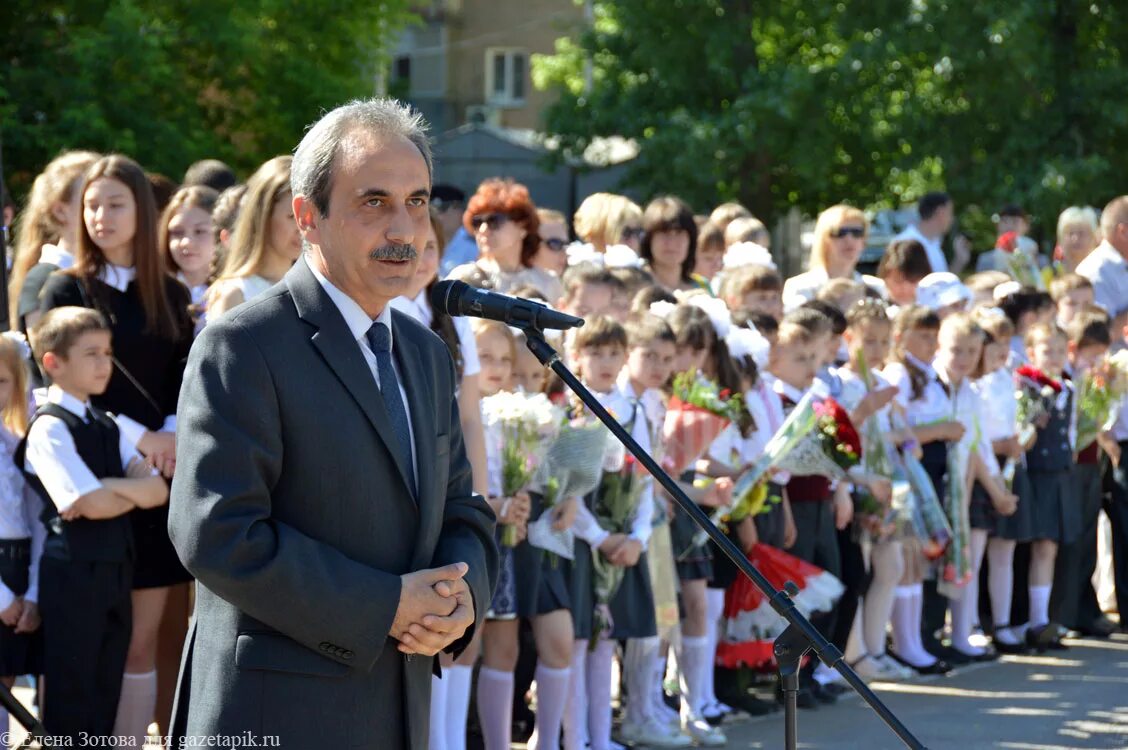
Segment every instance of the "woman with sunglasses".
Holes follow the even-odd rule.
[[[863,283],[885,297],[884,283],[876,277],[862,275],[855,269],[865,244],[868,233],[868,220],[861,210],[850,206],[839,204],[824,210],[817,219],[809,262],[809,271],[787,280],[782,291],[785,310],[791,310],[814,298],[828,280],[838,278],[852,279]]]
[[[554,304],[563,293],[560,280],[550,272],[532,265],[532,259],[540,250],[539,225],[536,209],[525,186],[508,179],[493,178],[483,182],[468,203],[463,219],[465,229],[475,238],[480,254],[478,260],[457,267],[449,274],[449,278],[460,280],[479,288],[505,293],[524,285],[532,285]]]
[[[537,213],[539,224],[538,234],[540,239],[538,250],[531,260],[532,266],[549,272],[558,277],[562,276],[568,264],[567,248],[569,241],[568,227],[564,215],[560,212],[552,209],[538,208]]]
[[[644,266],[653,276],[656,284],[671,293],[700,289],[709,290],[708,282],[695,274],[698,228],[691,209],[685,202],[675,196],[661,196],[651,201],[645,209],[642,220],[644,233],[641,242],[639,256],[644,262]]]

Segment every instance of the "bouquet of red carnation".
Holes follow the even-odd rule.
[[[700,378],[690,370],[675,377],[672,395],[667,406],[662,432],[665,455],[663,462],[664,468],[675,476],[689,469],[731,422],[738,420],[742,407],[741,395],[718,389],[716,383]]]
[[[1002,252],[1005,258],[1007,272],[1017,281],[1024,286],[1030,286],[1040,290],[1045,290],[1045,281],[1038,266],[1037,259],[1023,251],[1019,246],[1019,236],[1016,232],[1010,231],[999,236],[995,247]]]
[[[1049,414],[1054,402],[1062,388],[1061,383],[1051,378],[1040,370],[1030,365],[1022,365],[1015,370],[1015,397],[1017,401],[1017,417],[1018,441],[1026,446],[1036,433],[1037,427],[1036,422]],[[1003,476],[1008,488],[1012,488],[1017,463],[1016,459],[1008,458],[1003,468]]]

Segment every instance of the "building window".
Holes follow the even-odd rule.
[[[528,56],[526,50],[507,48],[491,48],[486,51],[486,89],[485,94],[487,102],[492,105],[511,107],[523,105],[526,97]]]

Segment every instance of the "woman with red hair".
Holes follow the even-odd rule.
[[[483,182],[469,201],[463,217],[464,227],[476,240],[480,253],[478,260],[455,268],[448,276],[478,287],[504,293],[525,285],[532,285],[554,304],[564,295],[560,280],[548,271],[532,267],[532,260],[539,250],[538,221],[536,209],[525,186],[510,179],[493,178]]]

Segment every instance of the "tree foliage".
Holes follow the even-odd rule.
[[[7,0],[0,7],[0,27],[7,29],[0,41],[0,123],[7,181],[18,191],[25,189],[41,167],[62,149],[79,148],[121,152],[136,158],[147,168],[178,179],[187,165],[200,158],[222,158],[241,170],[250,170],[269,157],[290,151],[319,112],[351,98],[373,94],[377,75],[385,65],[382,43],[411,20],[410,0],[380,0],[373,2],[257,0],[223,3],[177,0]]]
[[[547,113],[547,129],[560,135],[567,151],[581,151],[594,137],[618,134],[636,139],[641,149],[629,179],[646,193],[675,192],[704,210],[722,200],[737,199],[768,219],[794,205],[810,213],[843,199],[861,206],[900,205],[931,189],[946,187],[960,203],[996,206],[1015,200],[1049,218],[1072,202],[1098,203],[1126,189],[1122,176],[1128,161],[1121,146],[1128,134],[1128,110],[1120,100],[1128,82],[1125,56],[1128,51],[1128,9],[1113,0],[776,0],[668,0],[595,0],[592,28],[580,38],[559,40],[555,54],[535,60],[535,82],[560,91],[560,99]]]

